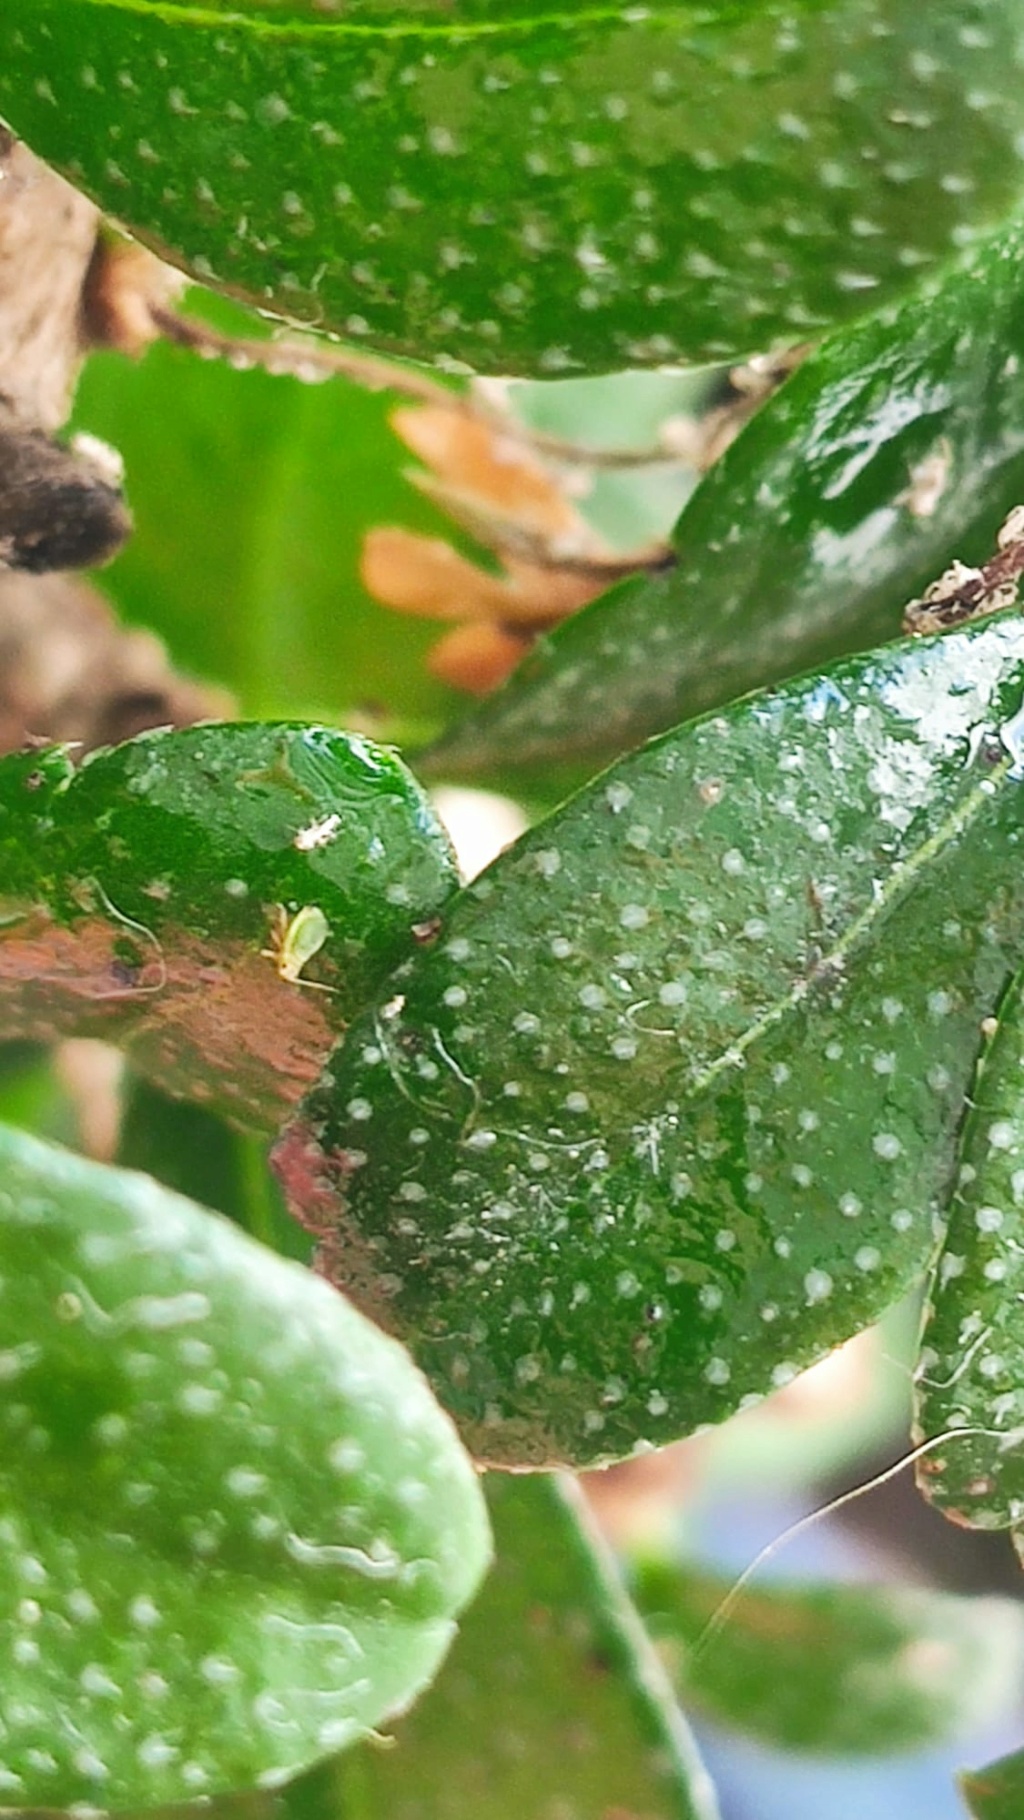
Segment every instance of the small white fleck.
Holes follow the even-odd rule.
[[[257,103],[255,110],[256,114],[265,124],[272,125],[281,124],[290,117],[291,110],[286,100],[278,94],[274,93],[261,98]]]
[[[633,799],[633,790],[623,782],[612,782],[605,789],[605,799],[613,813],[617,814],[622,812]]]
[[[480,1129],[471,1133],[465,1140],[465,1147],[476,1152],[491,1150],[497,1143],[497,1132],[487,1129]]]
[[[1008,1151],[1015,1149],[1016,1139],[1016,1133],[1014,1125],[1010,1120],[998,1120],[989,1127],[988,1134],[988,1140],[990,1148],[1000,1151]]]
[[[816,1304],[826,1300],[830,1297],[833,1289],[833,1280],[829,1273],[818,1268],[814,1268],[807,1272],[804,1278],[804,1288],[808,1304]]]
[[[534,856],[534,868],[544,878],[551,879],[555,877],[561,869],[562,863],[561,853],[557,849],[551,848],[539,850]]]
[[[362,1097],[355,1097],[347,1103],[346,1111],[349,1117],[355,1121],[362,1122],[370,1119],[373,1114],[373,1107],[367,1099]]]
[[[885,1132],[875,1134],[872,1140],[872,1149],[879,1158],[886,1161],[895,1161],[902,1153],[903,1146],[899,1138],[894,1134]]]
[[[235,1496],[246,1498],[257,1496],[266,1489],[268,1481],[264,1473],[247,1465],[239,1465],[230,1469],[225,1476],[224,1483],[228,1492]]]
[[[647,926],[650,920],[650,914],[647,908],[641,904],[630,903],[623,907],[619,916],[620,925],[627,930],[638,930]]]
[[[870,1246],[863,1246],[855,1253],[854,1260],[855,1267],[859,1270],[866,1273],[872,1272],[878,1268],[881,1262],[881,1253],[877,1248]]]
[[[999,1231],[1004,1221],[1004,1215],[1001,1209],[994,1206],[986,1205],[978,1208],[975,1217],[975,1222],[979,1231],[985,1233],[993,1233]]]

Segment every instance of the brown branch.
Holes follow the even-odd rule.
[[[902,629],[911,634],[933,633],[973,621],[1014,605],[1018,595],[1018,583],[1024,571],[1024,506],[1018,506],[1011,511],[997,534],[997,553],[984,565],[974,569],[957,561],[917,599],[907,604]]]

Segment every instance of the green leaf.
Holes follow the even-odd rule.
[[[915,1439],[921,1440],[966,1428],[923,1456],[916,1468],[921,1489],[950,1519],[973,1528],[1007,1528],[1024,1520],[1024,1322],[1018,1297],[1024,1281],[1021,1247],[1024,1198],[1024,1010],[1021,978],[1017,979],[1000,1009],[998,1027],[981,1063],[964,1132],[961,1165],[943,1250],[938,1259],[925,1316],[917,1375]]]
[[[465,1618],[438,1681],[396,1729],[394,1740],[372,1740],[280,1789],[214,1800],[207,1809],[211,1820],[549,1820],[562,1815],[588,1820],[716,1820],[714,1795],[663,1673],[574,1487],[540,1475],[529,1480],[491,1474],[485,1483],[496,1539],[496,1566]]]
[[[676,528],[677,568],[621,584],[541,641],[505,688],[451,729],[431,755],[431,768],[446,776],[549,762],[552,758],[611,757],[678,721],[749,691],[898,635],[904,604],[956,558],[985,560],[1003,515],[1024,497],[1024,326],[1019,301],[1024,279],[1024,232],[1015,227],[983,244],[962,264],[923,286],[895,313],[889,309],[827,340],[762,408],[690,498]],[[939,496],[912,500],[912,476],[932,462]]]
[[[407,1357],[308,1272],[276,1259],[228,1224],[141,1176],[111,1171],[8,1130],[1,1131],[0,1266],[5,1282],[0,1373],[0,1584],[0,1679],[7,1691],[0,1723],[0,1785],[8,1805],[152,1805],[282,1777],[353,1740],[406,1704],[434,1673],[488,1559],[487,1520],[472,1469]]]
[[[311,1242],[286,1212],[277,1182],[267,1167],[265,1140],[232,1128],[205,1107],[169,1098],[142,1079],[130,1075],[123,1090],[123,1105],[116,1162],[155,1176],[162,1184],[227,1216],[271,1249],[306,1265],[310,1264]]]
[[[13,756],[0,762],[0,994],[6,1035],[47,1039],[76,1032],[128,1043],[137,1068],[175,1093],[215,1103],[238,1123],[272,1131],[303,1087],[317,1075],[334,1035],[377,988],[454,888],[457,879],[446,839],[420,788],[393,754],[365,740],[312,726],[281,724],[214,725],[152,733],[91,756],[76,773],[62,752]]]
[[[964,1598],[900,1586],[780,1585],[744,1590],[721,1627],[700,1642],[728,1595],[733,1582],[705,1571],[649,1560],[638,1565],[632,1588],[637,1605],[683,1696],[712,1718],[781,1749],[848,1756],[917,1750],[994,1721],[1014,1708],[1024,1661],[1024,1615],[1011,1600]]]
[[[116,355],[96,356],[87,363],[76,401],[75,426],[109,440],[124,457],[136,532],[101,582],[126,619],[152,627],[165,638],[178,663],[231,686],[247,716],[320,715],[428,736],[450,716],[452,695],[425,670],[424,655],[438,631],[421,621],[388,613],[367,595],[358,574],[363,536],[372,525],[395,521],[427,534],[449,534],[450,526],[402,477],[402,449],[386,422],[395,395],[371,393],[341,379],[319,386],[208,362],[160,343],[137,366]]]
[[[525,1465],[613,1456],[727,1416],[871,1321],[925,1270],[982,1021],[1024,949],[1024,889],[1017,850],[1023,806],[1013,767],[1024,680],[1024,630],[1012,616],[945,639],[911,642],[681,728],[626,759],[509,850],[448,907],[437,941],[394,975],[376,1008],[356,1021],[278,1147],[275,1161],[294,1212],[323,1236],[322,1265],[409,1343],[480,1458]]]
[[[576,1488],[541,1474],[531,1480],[491,1474],[486,1482],[497,1554],[496,1566],[462,1627],[445,1669],[428,1696],[399,1726],[393,1750],[366,1747],[337,1766],[340,1812],[396,1820],[544,1820],[555,1814],[656,1816],[658,1820],[714,1820],[713,1797],[688,1729]]]
[[[911,274],[1013,209],[1021,193],[1022,88],[1019,77],[1019,7],[976,0],[793,0],[785,8],[730,4],[539,8],[529,0],[461,0],[456,18],[448,0],[362,5],[358,18],[327,15],[314,1],[6,0],[0,108],[16,131],[129,225],[171,251],[191,272],[284,314],[419,357],[449,357],[489,371],[553,373],[716,358],[801,338],[903,288]]]
[[[963,1773],[959,1779],[962,1792],[973,1820],[1019,1820],[1024,1806],[1024,1750],[1001,1759],[978,1771]]]

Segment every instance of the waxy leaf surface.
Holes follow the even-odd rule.
[[[321,1238],[321,1265],[409,1343],[479,1456],[511,1463],[580,1462],[667,1440],[759,1396],[871,1320],[925,1270],[983,1020],[1024,948],[1024,893],[1018,860],[1024,804],[1014,767],[1024,680],[1024,630],[1013,616],[963,634],[896,647],[677,730],[621,762],[509,850],[447,908],[436,942],[393,976],[376,1006],[355,1022],[279,1145],[275,1161],[293,1209]]]
[[[961,1789],[968,1809],[974,1820],[1017,1820],[1024,1809],[1024,1750],[1001,1759],[978,1771],[966,1772],[960,1778]]]
[[[521,0],[441,0],[333,11],[311,0],[192,4],[138,0],[6,0],[0,110],[16,131],[116,215],[201,276],[288,315],[419,357],[449,356],[490,372],[600,370],[722,356],[803,338],[904,286],[915,269],[954,249],[968,231],[1010,213],[1022,191],[1022,0],[790,0],[785,4],[536,7]]]
[[[0,1335],[0,1679],[0,1785],[6,1805],[141,1807],[239,1787],[292,1772],[348,1744],[407,1703],[435,1671],[488,1559],[487,1517],[472,1467],[406,1354],[303,1268],[279,1260],[227,1223],[142,1176],[102,1168],[6,1128],[0,1131],[0,1264],[5,1282]]]
[[[1024,1615],[1013,1600],[963,1598],[902,1586],[780,1584],[745,1589],[731,1608],[722,1608],[734,1582],[708,1572],[651,1560],[640,1564],[632,1581],[633,1598],[684,1700],[717,1721],[782,1749],[842,1756],[919,1750],[1012,1713],[1024,1664]],[[708,1631],[721,1611],[722,1627]]]
[[[1000,1009],[998,1026],[980,1066],[965,1131],[959,1182],[952,1202],[945,1244],[937,1263],[925,1319],[917,1378],[916,1440],[964,1428],[920,1458],[916,1474],[923,1492],[952,1520],[971,1527],[1006,1528],[1024,1521],[1024,1321],[1020,1297],[1024,1281],[1024,1011],[1018,978]]]
[[[929,280],[896,311],[886,310],[826,340],[762,408],[689,499],[673,534],[679,562],[672,571],[627,581],[543,639],[502,691],[454,726],[430,757],[441,775],[550,763],[553,758],[610,758],[669,726],[755,688],[879,643],[899,633],[903,609],[955,556],[972,563],[989,558],[1001,519],[1024,495],[1024,234],[1018,226],[992,238],[939,278]]]
[[[137,1067],[177,1094],[215,1103],[238,1123],[272,1131],[321,1066],[334,1036],[414,942],[413,926],[432,917],[457,883],[448,843],[420,788],[394,754],[363,739],[312,726],[270,723],[208,726],[152,733],[89,757],[77,773],[61,751],[13,756],[0,763],[0,998],[6,1036],[100,1035],[129,1045]],[[295,978],[303,936],[317,943]]]

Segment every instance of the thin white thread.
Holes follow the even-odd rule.
[[[754,1576],[784,1547],[815,1524],[889,1482],[932,1450],[957,1438],[983,1437],[998,1441],[1006,1440],[1006,1432],[973,1425],[948,1429],[927,1439],[869,1480],[838,1495],[824,1505],[799,1518],[760,1550],[743,1571],[720,1602],[699,1634],[688,1657],[688,1668],[692,1669],[726,1625],[739,1599]]]

